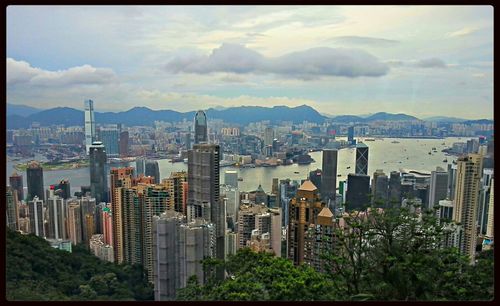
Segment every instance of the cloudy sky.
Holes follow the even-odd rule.
[[[283,105],[294,106],[306,104],[325,114],[367,114],[381,111],[402,112],[423,118],[430,116],[452,116],[475,119],[493,117],[493,7],[487,6],[204,6],[8,6],[7,14],[7,102],[42,108],[66,106],[82,109],[84,99],[93,98],[97,111],[121,111],[137,106],[185,111],[218,106],[258,105],[263,106]]]

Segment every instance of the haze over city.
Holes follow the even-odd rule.
[[[12,104],[25,105],[45,109],[60,106],[82,109],[82,99],[91,98],[96,101],[96,111],[123,111],[138,105],[157,110],[166,109],[186,111],[219,106],[226,107],[246,105],[267,106],[281,105],[294,106],[306,104],[323,114],[334,115],[350,114],[359,115],[379,112],[404,113],[421,118],[433,116],[450,116],[470,119],[493,118],[493,8],[489,6],[326,6],[219,6],[197,7],[175,6],[81,6],[8,6],[7,11],[7,101]]]

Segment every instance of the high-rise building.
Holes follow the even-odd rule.
[[[348,126],[348,139],[347,139],[350,145],[354,144],[354,126],[350,126],[349,128]]]
[[[195,131],[195,135],[194,142],[195,144],[208,143],[208,137],[207,118],[205,112],[201,110],[199,110],[195,115],[194,121]]]
[[[126,157],[128,156],[129,148],[129,132],[127,131],[121,131],[119,137],[119,153],[121,157]]]
[[[187,179],[187,172],[184,171],[180,172],[172,172],[169,178],[163,179],[162,184],[166,186],[169,194],[168,201],[168,209],[174,210],[183,214],[186,215],[187,195]]]
[[[49,215],[49,232],[47,236],[48,238],[57,239],[67,239],[66,234],[66,203],[64,199],[56,195],[48,198],[47,203]]]
[[[389,200],[391,203],[394,202],[398,205],[401,203],[401,181],[400,172],[396,171],[391,171],[389,181]]]
[[[28,163],[26,171],[27,173],[28,199],[27,197],[28,202],[36,196],[43,201],[45,197],[44,196],[44,187],[43,174],[43,170],[39,163],[35,161],[32,161]]]
[[[321,182],[322,180],[322,171],[321,169],[317,169],[313,171],[310,171],[309,174],[309,179],[317,188],[320,194],[322,194]]]
[[[477,220],[478,200],[479,196],[482,165],[482,156],[478,154],[470,154],[457,159],[456,187],[454,200],[456,207],[453,220],[460,224],[461,237],[460,238],[459,249],[461,253],[469,256],[473,264],[474,262],[477,237],[477,229],[476,224]]]
[[[493,169],[488,168],[484,168],[482,177],[481,182],[481,187],[479,196],[478,211],[478,217],[479,235],[485,235],[486,233],[488,224],[489,216],[488,217],[491,189],[491,182],[493,175]]]
[[[266,127],[264,133],[264,146],[272,146],[274,137],[274,131],[272,127]]]
[[[136,176],[145,175],[145,170],[146,160],[144,157],[140,157],[136,159]]]
[[[117,128],[101,128],[98,133],[99,137],[99,141],[102,142],[105,147],[105,150],[107,154],[107,156],[113,157],[117,157],[120,155],[119,142],[119,132]]]
[[[488,222],[486,234],[485,238],[488,240],[489,244],[493,244],[494,238],[494,178],[492,178],[491,183],[491,190],[489,200],[488,218]]]
[[[388,186],[389,182],[388,178],[385,174],[382,169],[378,169],[373,173],[372,186],[372,203],[374,203],[378,205],[379,201],[382,206],[383,206],[387,203],[388,195]]]
[[[102,222],[103,238],[103,242],[107,245],[113,246],[113,233],[112,214],[111,210],[109,206],[105,206],[102,210]]]
[[[358,174],[368,175],[368,165],[369,149],[367,145],[363,143],[360,143],[356,145],[356,158],[355,169],[355,173]]]
[[[322,166],[322,173],[321,180],[322,178],[321,187],[323,192],[321,195],[324,200],[329,199],[335,202],[336,190],[337,170],[337,166],[338,150],[334,149],[323,149]]]
[[[91,100],[85,100],[84,102],[85,114],[85,143],[87,156],[89,152],[90,147],[96,139],[95,123],[94,114],[94,110],[93,101]]]
[[[16,189],[15,191],[13,187],[7,187],[6,196],[6,213],[7,227],[8,227],[13,230],[17,230],[19,221],[18,204],[17,194]]]
[[[46,208],[44,204],[44,201],[39,199],[38,196],[34,196],[34,198],[28,202],[29,211],[29,215],[30,233],[34,234],[40,237],[45,237],[46,235],[45,229],[46,215]]]
[[[70,184],[71,183],[67,180],[62,179],[58,184],[53,185],[54,187],[54,193],[64,199],[68,199],[71,198]]]
[[[224,181],[225,185],[227,185],[231,186],[235,188],[238,188],[238,175],[237,171],[233,170],[228,170],[226,171],[225,172]]]
[[[456,165],[452,164],[448,164],[447,168],[448,176],[448,189],[447,198],[451,199],[449,200],[454,200],[455,191],[456,181]]]
[[[439,201],[447,198],[448,188],[448,173],[444,171],[441,167],[436,167],[436,171],[432,171],[431,174],[429,189],[429,196],[428,205],[427,209],[432,209],[434,206],[439,205]]]
[[[366,206],[370,204],[369,195],[370,176],[362,174],[354,174],[350,173],[352,174],[348,174],[347,184],[346,201],[345,206],[347,211],[358,210],[362,209]]]
[[[208,257],[215,257],[215,230],[212,224],[202,219],[198,219],[186,224],[183,214],[172,211],[168,211],[160,216],[155,216],[153,220],[153,270],[155,301],[171,300],[175,298],[178,289],[185,287],[189,278],[194,275],[202,285],[205,281],[205,275],[203,269],[202,260]]]
[[[23,178],[22,175],[18,174],[17,172],[13,172],[9,179],[10,186],[16,191],[17,191],[17,197],[18,201],[20,201],[24,200],[23,182]]]
[[[160,174],[158,162],[153,160],[147,160],[145,164],[145,176],[150,176],[154,178],[154,182],[155,184],[159,184],[160,180]]]
[[[67,220],[67,232],[69,240],[75,245],[82,242],[82,229],[81,206],[79,201],[73,199],[68,201],[67,206],[68,211]]]
[[[92,235],[94,235],[96,231],[95,222],[96,216],[95,218],[96,208],[96,199],[89,197],[81,197],[79,200],[80,205],[80,209],[81,217],[80,215],[82,230],[81,228],[82,236],[82,242],[88,244]]]
[[[97,203],[104,202],[108,201],[108,191],[106,171],[106,162],[107,158],[106,151],[104,145],[100,142],[96,141],[90,146],[89,151],[90,184],[91,190],[91,195],[95,198]]]

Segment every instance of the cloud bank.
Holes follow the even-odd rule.
[[[274,58],[266,57],[255,51],[240,45],[224,43],[218,48],[213,50],[211,54],[207,56],[186,55],[175,57],[164,67],[167,71],[175,73],[190,73],[205,74],[215,72],[225,72],[242,74],[249,73],[270,73],[307,79],[322,76],[337,76],[353,78],[362,76],[375,77],[386,75],[390,67],[370,54],[359,49],[329,48],[323,47],[310,49],[303,51],[290,53]]]

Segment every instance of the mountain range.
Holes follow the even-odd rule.
[[[327,116],[319,113],[312,107],[305,105],[295,107],[281,106],[268,107],[252,106],[242,106],[225,108],[221,107],[211,108],[205,111],[209,119],[219,119],[229,123],[244,125],[253,122],[268,120],[272,123],[276,123],[280,121],[291,121],[296,124],[305,121],[317,123],[322,123],[326,120],[339,123],[366,123],[378,120],[393,121],[402,121],[420,120],[419,118],[401,113],[395,114],[380,112],[365,117],[353,115]],[[41,126],[59,125],[72,126],[84,125],[84,111],[67,107],[59,107],[43,110],[23,105],[7,104],[7,129],[27,128],[34,122],[39,122]],[[95,121],[100,124],[115,124],[120,123],[130,126],[151,126],[156,121],[177,122],[185,120],[193,120],[195,111],[181,112],[170,110],[152,110],[146,107],[135,107],[129,110],[120,112],[95,112]],[[430,121],[476,123],[492,123],[492,120],[471,120],[449,117],[432,117],[424,120]]]

